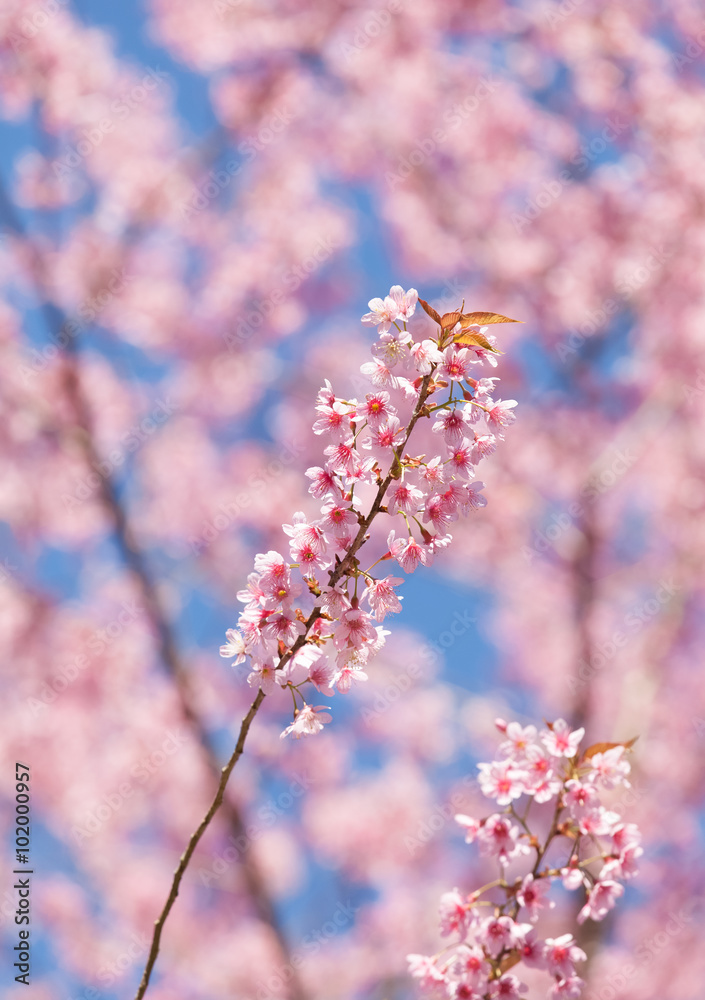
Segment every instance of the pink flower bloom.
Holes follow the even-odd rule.
[[[374,642],[377,638],[377,634],[371,623],[370,615],[358,608],[351,608],[343,613],[335,627],[334,636],[334,641],[336,648],[341,649],[349,644],[358,649],[368,642]]]
[[[440,534],[446,534],[448,526],[458,519],[458,515],[454,508],[450,506],[445,498],[441,495],[434,495],[426,501],[423,521],[431,523],[436,532]]]
[[[292,538],[291,547],[309,546],[315,551],[320,554],[326,551],[326,541],[324,529],[315,523],[310,525],[302,512],[296,512],[292,524],[286,524],[282,526],[285,533]]]
[[[445,476],[441,456],[437,456],[419,470],[422,478],[430,489],[435,489],[445,483]]]
[[[490,971],[490,966],[480,948],[476,946],[460,945],[454,959],[452,969],[454,974],[460,977],[463,983],[474,988],[484,988]]]
[[[381,333],[380,338],[372,347],[374,355],[382,360],[389,369],[395,368],[397,364],[407,362],[409,357],[409,345],[412,339],[410,334],[405,331],[399,331],[395,329],[389,332]]]
[[[347,693],[354,682],[368,681],[368,674],[352,662],[348,662],[337,671],[333,677],[332,682],[340,692]]]
[[[633,845],[624,849],[621,853],[618,858],[613,859],[605,864],[601,873],[601,878],[611,878],[628,880],[636,876],[639,872],[638,860],[643,854],[643,848]]]
[[[391,325],[399,316],[399,306],[395,300],[390,296],[386,296],[385,299],[378,298],[374,298],[367,303],[371,311],[362,316],[361,320],[363,324],[367,325],[378,326],[378,333],[384,333],[390,329]]]
[[[619,853],[639,845],[641,842],[641,833],[637,825],[632,823],[619,823],[611,833],[613,843],[615,851]]]
[[[283,679],[281,671],[277,671],[273,661],[271,659],[263,663],[252,663],[253,668],[247,679],[249,685],[253,687],[260,687],[266,695],[271,695],[281,683]]]
[[[354,438],[351,436],[337,444],[331,445],[324,449],[324,453],[328,459],[327,464],[327,469],[331,472],[340,475],[348,475],[352,470],[357,460],[357,456],[354,446]]]
[[[512,400],[504,401],[500,400],[495,402],[487,414],[487,421],[491,428],[501,437],[500,430],[514,422],[516,416],[512,409],[518,405],[516,400]]]
[[[280,553],[271,550],[264,554],[260,553],[255,556],[254,564],[256,572],[260,575],[259,586],[263,593],[269,593],[281,584],[289,582],[290,572],[289,564]]]
[[[307,644],[295,654],[284,669],[278,672],[286,675],[285,679],[298,683],[304,680],[310,680],[319,692],[329,697],[334,695],[335,691],[332,686],[332,679],[335,672],[335,666],[320,647]],[[304,672],[301,678],[292,676],[300,671]]]
[[[405,292],[400,285],[395,285],[390,288],[389,297],[395,302],[397,309],[397,317],[405,321],[408,320],[414,314],[418,298],[418,293],[416,289],[412,288]]]
[[[464,828],[465,832],[465,842],[470,844],[474,842],[481,827],[479,821],[464,814],[455,814],[454,819],[458,824]]]
[[[574,757],[585,732],[584,727],[573,732],[563,719],[558,719],[550,729],[543,730],[541,734],[541,740],[551,755],[558,757],[564,756],[570,758]]]
[[[574,778],[566,782],[564,800],[571,816],[575,819],[581,818],[588,810],[592,810],[599,806],[599,798],[594,786],[582,783]]]
[[[505,974],[500,979],[493,982],[490,986],[490,992],[489,994],[492,999],[497,998],[500,1000],[521,1000],[520,994],[528,989],[527,985],[522,983],[514,974]]]
[[[408,514],[417,512],[423,499],[424,495],[419,489],[404,481],[399,481],[397,485],[392,487],[388,493],[387,508],[389,514],[394,515],[401,511]]]
[[[452,892],[445,892],[441,897],[439,909],[442,936],[447,936],[453,933],[459,934],[463,939],[466,935],[472,921],[472,913],[456,887]]]
[[[601,805],[587,810],[579,818],[578,823],[581,833],[585,835],[600,836],[606,836],[611,834],[612,830],[619,820],[619,814],[606,810]]]
[[[474,439],[473,450],[474,461],[478,464],[481,459],[490,455],[496,450],[496,446],[497,438],[492,434],[476,435]]]
[[[385,421],[391,416],[395,415],[395,410],[390,404],[390,397],[388,392],[384,391],[379,391],[375,393],[367,393],[364,404],[359,404],[356,409],[356,420],[359,422],[367,421],[370,427],[376,428],[381,423]]]
[[[477,933],[478,938],[492,957],[496,957],[504,948],[510,948],[513,942],[513,934],[514,922],[509,916],[492,916],[483,921]]]
[[[337,500],[342,499],[342,491],[338,482],[335,476],[330,470],[319,467],[312,467],[306,470],[305,475],[312,480],[309,491],[316,499],[322,499],[330,494]]]
[[[527,791],[534,796],[538,803],[549,801],[559,793],[562,787],[562,780],[556,776],[554,761],[540,745],[533,744],[527,747],[525,759],[523,764],[526,774],[525,782]]]
[[[306,577],[310,577],[315,576],[317,570],[326,570],[330,565],[330,561],[316,549],[309,544],[305,542],[299,544],[292,541],[291,549],[293,559],[297,563],[302,574]]]
[[[536,879],[529,873],[524,879],[516,895],[517,900],[521,906],[528,910],[529,920],[533,923],[537,921],[543,907],[554,908],[555,902],[543,899],[550,890],[550,878]]]
[[[260,578],[258,573],[251,573],[248,577],[247,587],[237,592],[236,596],[239,601],[248,605],[252,604],[257,605],[264,601],[264,592],[260,586]]]
[[[234,665],[242,663],[246,657],[246,647],[241,633],[233,629],[228,629],[226,632],[227,643],[220,646],[220,656],[226,658],[235,657]]]
[[[437,347],[434,341],[428,339],[418,343],[413,344],[410,349],[415,369],[419,374],[424,375],[429,374],[432,370],[433,366],[442,362],[443,358],[443,354]]]
[[[466,415],[464,409],[460,408],[456,408],[448,411],[439,411],[439,417],[432,426],[432,431],[437,434],[442,434],[446,443],[451,446],[459,446],[468,430],[468,424]]]
[[[626,748],[620,745],[603,752],[594,754],[588,761],[590,768],[589,779],[598,782],[605,788],[612,788],[620,784],[630,787],[627,777],[631,769],[629,762],[625,759]]]
[[[473,362],[469,351],[465,348],[459,348],[455,345],[451,345],[444,350],[443,357],[443,361],[438,370],[440,375],[451,380],[458,381],[462,381],[466,379],[469,373],[470,366]]]
[[[481,1000],[481,994],[472,986],[468,983],[464,982],[456,982],[448,984],[448,997],[452,1000]]]
[[[420,980],[421,987],[425,989],[432,989],[433,987],[446,982],[446,978],[442,972],[437,968],[432,958],[418,954],[410,954],[406,956],[409,966],[409,972],[411,976]]]
[[[289,614],[283,613],[272,615],[267,622],[262,628],[262,635],[267,639],[271,639],[281,641],[287,646],[291,646],[296,640],[298,636],[304,634],[305,630],[304,624]]]
[[[509,805],[511,801],[520,797],[525,792],[525,772],[517,767],[515,762],[509,760],[478,764],[479,782],[483,793],[488,797],[495,799],[498,805],[503,806]]]
[[[410,573],[414,571],[420,563],[428,564],[428,554],[424,546],[420,545],[413,537],[395,539],[393,530],[388,538],[389,551],[405,572]]]
[[[362,594],[361,600],[367,599],[377,621],[383,621],[387,613],[397,613],[401,611],[401,600],[393,589],[404,581],[400,578],[388,576],[381,580],[378,580],[368,586]]]
[[[561,869],[562,885],[569,891],[575,890],[584,884],[585,878],[578,866]]]
[[[624,894],[624,886],[610,878],[596,883],[590,892],[587,902],[580,911],[577,917],[578,923],[583,923],[588,917],[599,922],[614,907],[616,900]]]
[[[476,381],[474,388],[474,398],[483,405],[488,405],[491,401],[492,394],[495,388],[495,383],[499,382],[499,377],[484,377]]]
[[[391,416],[386,422],[371,430],[371,434],[364,446],[370,449],[377,458],[383,461],[388,461],[392,459],[394,451],[404,442],[405,430],[397,416]]]
[[[463,511],[466,512],[470,509],[481,509],[487,505],[487,498],[479,492],[484,489],[485,485],[482,481],[475,481],[464,486],[465,492],[462,504]]]
[[[337,401],[332,405],[320,405],[315,408],[321,415],[314,423],[312,429],[316,435],[326,434],[334,440],[339,441],[350,436],[350,421],[349,417],[350,407]]]
[[[322,610],[333,619],[338,619],[344,610],[351,607],[350,601],[346,593],[338,586],[334,588],[322,591],[320,602]]]
[[[521,839],[521,831],[505,817],[499,814],[492,814],[484,823],[477,835],[477,840],[480,845],[481,854],[485,856],[497,857],[500,863],[506,866],[511,859],[530,852],[530,846]]]
[[[322,387],[319,391],[317,398],[317,404],[332,406],[336,401],[336,397],[330,382],[327,378],[324,382]]]
[[[499,750],[502,755],[521,761],[525,758],[527,749],[536,739],[537,731],[535,726],[531,725],[524,728],[517,722],[511,722],[507,724],[505,732],[507,737],[506,741],[500,744]]]
[[[549,992],[549,997],[558,1000],[578,1000],[582,995],[582,990],[585,985],[585,981],[575,975],[568,978],[556,981]]]
[[[321,523],[324,530],[329,530],[336,535],[349,534],[350,526],[357,525],[358,521],[355,511],[349,508],[341,506],[334,500],[329,500],[321,509],[322,518]]]
[[[332,717],[328,713],[324,711],[328,706],[318,706],[314,707],[307,704],[297,712],[294,722],[283,731],[280,735],[282,739],[291,734],[297,739],[303,736],[314,735],[321,731],[324,724],[330,722]]]
[[[379,357],[376,357],[371,361],[363,363],[360,367],[360,371],[369,378],[373,385],[382,388],[397,388],[399,383],[397,377],[395,377],[383,359]]]
[[[375,481],[375,468],[376,464],[374,458],[370,457],[363,459],[357,456],[348,475],[349,484],[351,487],[359,483],[364,483],[373,484]]]
[[[448,466],[452,473],[462,479],[469,479],[474,472],[473,453],[473,449],[469,444],[465,444],[452,451],[448,462]]]
[[[563,979],[567,979],[574,975],[574,963],[584,961],[587,957],[584,951],[576,945],[573,936],[568,933],[558,938],[546,940],[546,957],[548,970],[551,974]]]
[[[521,959],[528,967],[542,969],[546,968],[545,945],[537,936],[536,928],[530,923],[515,924],[514,933],[514,944],[521,953]]]

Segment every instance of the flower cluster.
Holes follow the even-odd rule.
[[[505,737],[498,760],[478,765],[480,790],[503,809],[480,820],[461,814],[454,818],[466,832],[466,843],[477,843],[481,854],[498,862],[500,877],[465,897],[456,889],[443,895],[440,904],[441,935],[454,937],[454,942],[436,956],[408,955],[410,972],[429,993],[468,1000],[518,999],[527,988],[511,970],[522,961],[529,968],[546,970],[553,980],[547,996],[554,998],[579,998],[584,982],[576,973],[575,964],[587,958],[570,933],[542,940],[538,937],[536,924],[543,911],[556,905],[548,898],[552,884],[560,882],[566,890],[584,890],[586,897],[577,921],[602,920],[625,890],[622,883],[638,873],[637,861],[642,852],[639,829],[602,804],[601,795],[619,785],[628,786],[629,765],[626,756],[631,744],[596,744],[580,752],[584,729],[573,730],[560,718],[539,734],[534,726],[523,727],[518,723],[495,722]],[[544,835],[533,834],[528,824],[531,806],[555,802]],[[524,858],[530,871],[508,879],[507,866]],[[526,797],[525,808],[518,810],[520,798]]]
[[[485,505],[482,482],[474,480],[475,467],[492,452],[514,415],[515,401],[494,400],[496,377],[471,377],[478,365],[496,365],[497,345],[476,319],[489,317],[490,322],[510,321],[494,314],[453,312],[440,316],[412,290],[394,286],[386,298],[372,300],[362,323],[378,327],[371,359],[360,367],[370,386],[363,399],[338,398],[327,380],[319,392],[313,432],[324,440],[324,464],[308,468],[309,492],[321,502],[320,517],[313,519],[298,511],[283,529],[289,539],[287,555],[274,551],[258,554],[246,588],[236,596],[246,605],[220,652],[238,664],[249,658],[249,683],[267,693],[288,686],[294,699],[294,721],[281,735],[315,735],[330,718],[323,706],[307,705],[299,688],[309,682],[327,698],[367,678],[366,667],[389,633],[382,625],[387,615],[402,609],[397,590],[403,579],[393,575],[375,576],[371,570],[386,560],[394,560],[406,574],[431,563],[436,552],[451,543],[450,526],[462,515]],[[357,555],[369,537],[371,523],[377,516],[387,517],[386,549],[364,570]],[[419,301],[438,326],[435,335],[414,339],[407,325]],[[421,418],[430,420],[431,455],[409,451],[411,434]]]

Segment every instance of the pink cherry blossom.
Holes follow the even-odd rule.
[[[359,649],[366,643],[376,641],[377,634],[368,614],[359,608],[350,608],[342,613],[334,631],[334,643],[339,650],[349,645]]]
[[[523,880],[521,885],[516,894],[516,898],[520,905],[528,911],[528,917],[531,922],[536,922],[539,918],[541,911],[546,907],[551,908],[555,905],[554,901],[545,898],[550,891],[550,879],[535,879],[532,874],[528,874]]]
[[[233,629],[228,629],[226,632],[227,643],[220,646],[220,656],[227,658],[235,657],[234,664],[238,664],[244,661],[246,657],[246,646],[241,633]]]
[[[507,973],[494,982],[490,984],[490,989],[489,996],[494,1000],[494,998],[503,998],[503,1000],[519,1000],[521,994],[527,991],[528,986],[524,984],[513,974]]]
[[[464,814],[455,814],[454,819],[465,831],[465,842],[470,844],[474,842],[482,825],[475,819]]]
[[[392,323],[396,320],[399,315],[399,305],[391,296],[387,296],[383,299],[379,298],[373,298],[368,304],[370,311],[362,317],[362,324],[377,326],[379,333],[384,333],[390,329]]]
[[[563,719],[557,719],[550,729],[543,730],[541,734],[541,740],[548,751],[554,756],[559,757],[564,756],[570,758],[574,757],[578,747],[584,735],[584,727],[573,731]]]
[[[599,922],[614,906],[617,899],[624,894],[624,886],[612,879],[606,879],[596,883],[590,892],[586,903],[577,916],[578,923],[583,923],[588,917]]]
[[[590,769],[589,778],[607,788],[612,788],[620,784],[630,787],[626,776],[630,773],[630,764],[625,758],[626,751],[624,746],[618,745],[603,752],[592,755],[588,762]]]
[[[396,593],[394,589],[404,581],[400,578],[388,576],[367,585],[361,596],[361,600],[367,600],[377,621],[383,621],[387,613],[397,613],[402,610],[401,599]]]
[[[472,361],[470,353],[466,348],[459,348],[455,346],[448,346],[443,353],[443,361],[440,365],[438,370],[441,375],[453,381],[463,382],[468,376]]]
[[[439,908],[441,927],[441,933],[444,937],[455,933],[464,939],[472,920],[472,915],[468,906],[461,896],[459,890],[455,889],[451,892],[444,893],[441,897]]]
[[[496,800],[497,804],[503,806],[509,805],[511,801],[520,797],[525,792],[525,772],[515,762],[507,760],[498,762],[484,763],[478,765],[479,771],[479,781],[483,794]]]
[[[396,539],[393,531],[388,538],[389,550],[405,572],[409,573],[413,572],[417,568],[419,564],[428,564],[429,560],[429,555],[425,547],[421,545],[411,536],[407,539],[401,538]]]
[[[567,979],[574,975],[574,963],[586,961],[587,957],[584,951],[576,945],[573,936],[569,933],[554,939],[550,938],[545,941],[546,950],[545,954],[549,973],[563,979]]]
[[[409,320],[414,313],[418,299],[418,293],[416,289],[412,288],[405,292],[400,285],[395,285],[390,288],[389,296],[397,306],[397,314],[398,318],[404,321]]]
[[[390,417],[396,415],[394,409],[390,404],[390,394],[384,390],[372,393],[366,393],[365,402],[357,406],[355,413],[355,419],[358,421],[367,421],[371,427],[377,427],[382,423],[386,422]]]
[[[492,957],[496,957],[504,948],[509,949],[513,942],[514,921],[508,916],[491,916],[482,922],[478,931],[478,938]]]
[[[477,840],[480,846],[481,853],[486,856],[496,857],[502,865],[507,865],[509,861],[523,854],[529,853],[529,847],[523,839],[521,829],[513,824],[505,817],[498,814],[494,814],[487,818],[477,835]]]
[[[326,706],[313,706],[306,704],[303,708],[298,711],[292,724],[287,727],[281,734],[281,738],[285,738],[287,735],[291,734],[297,739],[303,736],[315,735],[322,730],[324,724],[330,722],[332,718],[325,710]]]

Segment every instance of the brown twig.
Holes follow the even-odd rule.
[[[183,876],[198,843],[221,805],[229,777],[235,765],[243,752],[246,738],[251,724],[265,697],[264,692],[260,689],[241,725],[239,736],[234,750],[227,764],[222,768],[221,777],[216,794],[208,810],[193,834],[174,874],[169,894],[155,926],[149,954],[135,1000],[141,1000],[147,989],[152,971],[158,955],[162,931],[166,920],[177,897]]]

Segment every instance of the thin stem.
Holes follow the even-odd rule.
[[[192,836],[175,872],[170,892],[164,907],[156,923],[149,955],[143,976],[135,1000],[141,1000],[148,986],[151,972],[158,956],[162,930],[178,894],[180,884],[197,844],[221,805],[229,777],[244,749],[245,740],[251,724],[265,696],[261,688],[242,724],[236,747],[228,763],[223,769],[216,795],[208,811]],[[329,574],[329,587],[334,587],[338,580],[352,568],[355,555],[366,539],[368,530],[375,516],[379,513],[385,493],[393,478],[393,467],[399,463],[403,450],[418,419],[427,394],[430,374],[423,379],[418,401],[408,425],[404,440],[395,453],[395,458],[386,477],[379,486],[378,491],[369,513],[362,522],[353,543],[343,559]],[[311,627],[321,615],[321,606],[316,606],[305,623],[306,630],[280,658],[277,669],[281,669],[305,643]]]
[[[164,906],[155,924],[149,955],[135,1000],[141,1000],[147,989],[152,971],[158,955],[162,932],[165,922],[178,895],[182,879],[195,849],[219,808],[222,802],[228,780],[235,765],[243,752],[246,737],[251,724],[265,697],[264,692],[260,689],[241,725],[239,736],[234,750],[227,764],[222,768],[221,777],[216,794],[207,812],[192,836],[174,874],[170,891]]]

